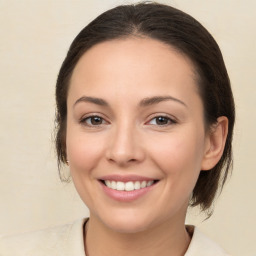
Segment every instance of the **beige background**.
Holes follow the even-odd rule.
[[[10,234],[44,228],[65,223],[89,214],[88,211],[78,197],[72,184],[64,184],[59,181],[52,138],[54,126],[54,90],[56,75],[72,39],[86,24],[103,11],[120,3],[128,3],[133,1],[111,0],[54,0],[0,0],[0,93],[0,204],[0,234]],[[235,132],[234,150],[235,162],[233,175],[216,204],[214,215],[207,221],[203,222],[204,216],[193,212],[188,218],[188,222],[196,224],[211,237],[217,241],[235,256],[241,255],[248,256],[256,255],[256,241],[255,237],[256,219],[256,184],[255,153],[256,135],[255,131],[256,123],[255,108],[256,104],[255,75],[256,49],[256,20],[255,16],[256,2],[252,0],[183,0],[171,1],[166,0],[161,2],[170,4],[189,13],[205,25],[217,40],[222,50],[231,79],[237,108],[237,120]]]

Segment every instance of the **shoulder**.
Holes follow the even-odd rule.
[[[75,222],[71,224],[47,229],[13,236],[0,238],[0,255],[3,256],[47,256],[45,255],[58,256],[71,255],[84,256],[83,235],[83,226],[86,220],[87,219],[83,219]]]
[[[199,230],[198,228],[191,226],[187,226],[187,227],[193,234],[191,242],[187,251],[185,255],[183,256],[231,256],[225,252],[218,244],[213,241]]]

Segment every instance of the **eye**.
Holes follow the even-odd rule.
[[[170,118],[165,116],[159,116],[155,117],[148,122],[148,124],[153,125],[157,125],[162,126],[171,124],[175,124],[176,122]]]
[[[101,117],[99,116],[94,115],[96,116],[90,116],[82,119],[81,122],[82,123],[88,126],[99,126],[103,124],[104,124],[108,123]]]

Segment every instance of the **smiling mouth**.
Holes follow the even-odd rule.
[[[149,187],[157,183],[159,180],[141,181],[130,181],[126,182],[118,181],[105,180],[101,180],[102,183],[107,187],[114,190],[121,191],[130,191],[139,190],[144,188]]]

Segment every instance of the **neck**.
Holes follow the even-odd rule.
[[[143,255],[152,256],[158,255],[165,256],[183,256],[188,248],[190,241],[190,237],[187,232],[185,227],[184,222],[172,221],[167,221],[156,227],[135,233],[120,233],[107,227],[96,218],[90,218],[87,224],[86,238],[85,240],[86,256],[124,256],[128,255],[139,256]]]

